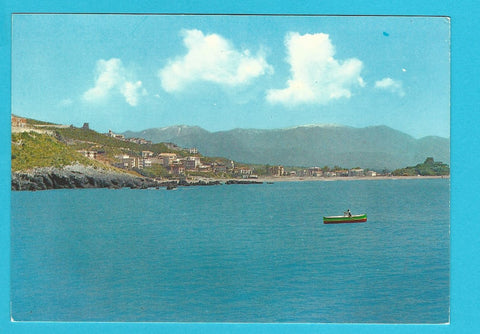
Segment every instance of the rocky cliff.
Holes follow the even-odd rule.
[[[153,179],[138,177],[131,175],[77,164],[59,168],[51,167],[37,168],[27,172],[16,172],[12,173],[11,190],[35,190],[58,189],[87,188],[145,188],[159,186]]]

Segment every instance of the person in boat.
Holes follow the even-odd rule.
[[[352,216],[350,209],[346,209],[348,210],[344,213],[349,217],[353,217]]]

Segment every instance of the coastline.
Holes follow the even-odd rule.
[[[237,181],[237,184],[268,184],[280,182],[314,182],[359,181],[368,181],[409,180],[417,180],[440,179],[450,179],[450,175],[443,176],[379,176],[371,177],[367,176],[337,177],[279,177],[270,176],[266,177],[261,177],[254,179],[240,179],[218,178],[197,178],[188,182],[204,182],[209,183],[214,182],[217,184],[227,184],[227,181]]]
[[[94,188],[113,188],[117,189],[122,188],[141,189],[165,187],[170,188],[192,186],[226,185],[237,184],[269,184],[279,182],[322,182],[345,181],[357,181],[423,179],[439,179],[450,178],[450,176],[361,176],[325,177],[269,176],[248,179],[195,177],[189,180],[171,180],[167,179],[161,180],[144,177],[139,177],[129,174],[110,171],[83,166],[78,164],[58,168],[50,167],[40,168],[27,172],[16,172],[12,173],[11,190],[16,191],[32,190],[65,189]]]
[[[396,180],[419,179],[450,179],[450,174],[445,176],[372,176],[356,176],[344,177],[340,176],[332,177],[276,177],[262,177],[254,180],[261,182],[313,182],[311,181],[320,182],[345,181],[374,180]]]

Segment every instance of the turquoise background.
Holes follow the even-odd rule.
[[[480,3],[473,0],[427,1],[418,0],[364,1],[305,1],[296,3],[288,1],[222,1],[218,0],[202,1],[131,1],[127,0],[107,1],[100,0],[76,1],[25,1],[3,0],[0,4],[0,53],[2,61],[0,68],[0,99],[1,103],[0,122],[0,138],[3,149],[0,153],[0,204],[0,333],[214,333],[386,333],[474,333],[480,330],[480,262],[478,256],[480,249],[480,222],[476,217],[478,206],[478,188],[480,171],[478,161],[479,81],[480,73],[479,60],[480,54],[479,31]],[[11,16],[13,12],[104,13],[208,13],[271,14],[388,15],[435,15],[451,17],[452,45],[451,142],[451,258],[451,323],[447,325],[388,325],[258,324],[196,324],[116,323],[11,323],[9,313],[10,157],[10,76]]]

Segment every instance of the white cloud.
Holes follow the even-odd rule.
[[[291,67],[291,78],[287,81],[285,89],[271,89],[267,91],[267,100],[272,103],[280,103],[288,105],[295,105],[304,103],[325,104],[332,100],[342,98],[350,98],[352,94],[351,90],[355,87],[361,87],[366,86],[360,74],[363,64],[359,59],[353,58],[341,61],[334,58],[335,49],[331,42],[328,34],[321,33],[300,35],[299,33],[290,33],[286,35],[285,44],[288,54],[287,59]]]
[[[138,104],[138,99],[139,95],[143,95],[147,92],[142,88],[142,82],[138,81],[134,83],[126,81],[120,88],[120,91],[124,96],[126,100],[130,105],[135,106]]]
[[[233,86],[244,84],[257,77],[268,73],[272,73],[273,69],[266,61],[264,56],[261,51],[257,55],[252,56],[249,50],[237,51],[229,41],[217,34],[204,35],[202,31],[198,30],[182,30],[184,44],[188,50],[185,55],[174,60],[170,60],[168,64],[158,72],[162,86],[166,92],[171,92],[183,90],[188,84],[198,81],[204,81]]]
[[[402,97],[406,94],[405,93],[403,89],[403,85],[401,81],[395,80],[388,77],[381,80],[375,82],[375,88],[383,90],[386,90],[397,94]]]
[[[96,75],[95,86],[86,91],[83,95],[84,99],[89,102],[93,102],[101,100],[110,95],[112,91],[116,91],[122,94],[128,104],[132,106],[137,106],[139,97],[147,94],[146,90],[142,87],[142,81],[128,81],[129,74],[123,65],[121,60],[116,58],[112,58],[109,60],[98,60],[96,66]]]

